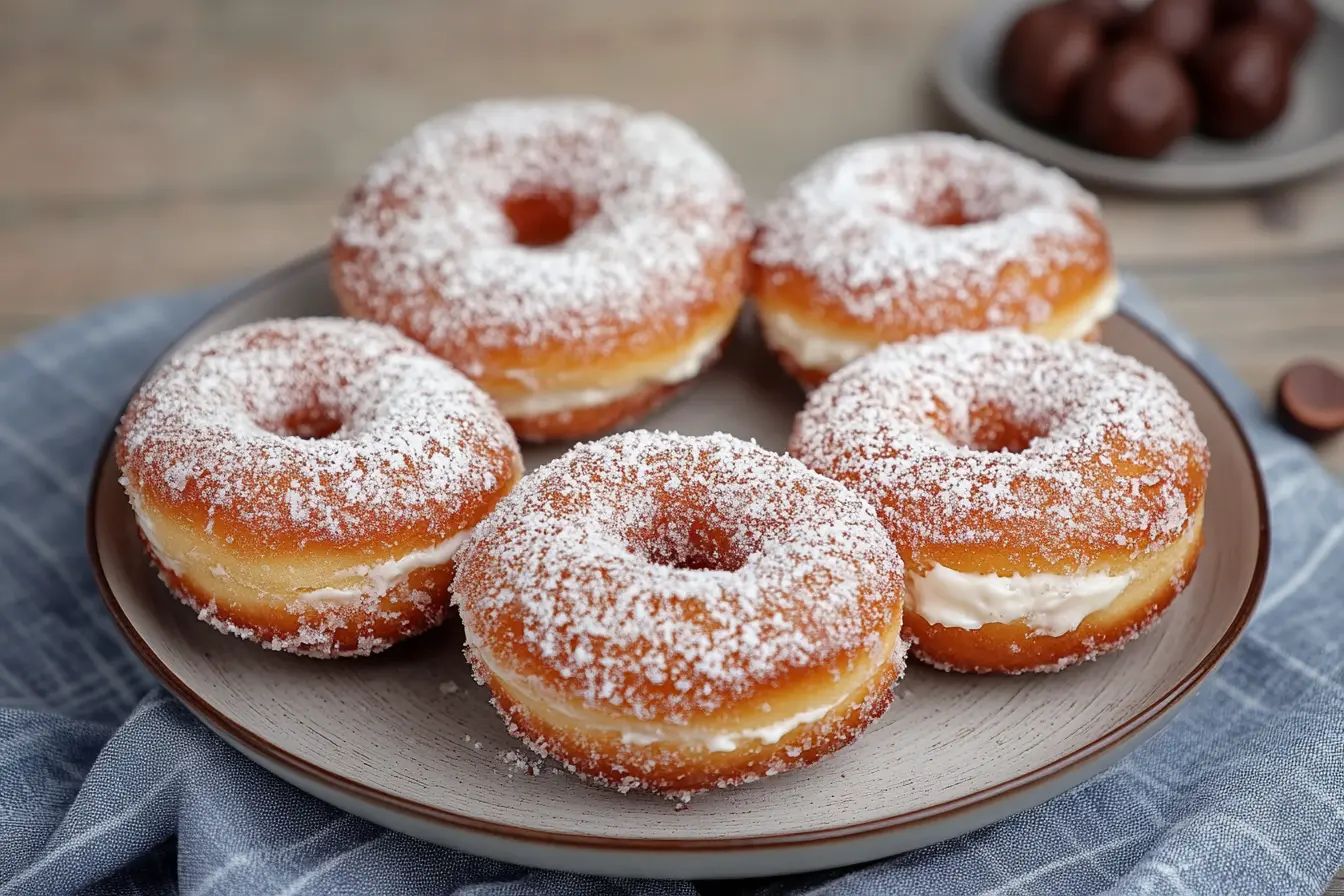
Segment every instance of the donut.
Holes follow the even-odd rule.
[[[1099,322],[1114,311],[1119,289],[1096,199],[1068,177],[997,146],[958,135],[927,133],[865,141],[837,149],[818,160],[764,208],[751,252],[756,307],[764,339],[786,369],[807,389],[877,345],[949,331],[1012,327],[1058,339],[1093,337]]]
[[[592,436],[635,419],[666,400],[717,359],[743,302],[750,228],[741,187],[726,163],[685,124],[666,115],[640,112],[596,99],[484,101],[428,121],[376,161],[337,217],[331,255],[331,281],[345,314],[395,326],[465,373],[493,397],[521,439],[535,441]]]
[[[812,394],[796,420],[789,450],[812,469],[839,480],[872,502],[905,561],[908,600],[904,631],[917,658],[943,669],[977,673],[1057,670],[1117,648],[1152,625],[1190,580],[1200,552],[1209,460],[1207,444],[1190,409],[1168,378],[1097,343],[1053,341],[1012,330],[949,333],[882,347],[838,372]]]
[[[467,656],[512,733],[538,752],[590,780],[624,791],[646,789],[674,796],[747,782],[812,763],[849,743],[887,708],[904,665],[905,645],[900,635],[903,586],[901,560],[874,512],[861,498],[791,459],[723,434],[699,437],[638,431],[580,445],[527,477],[481,526],[461,554],[453,591],[466,633]]]
[[[338,317],[260,322],[213,336],[177,355],[149,378],[128,405],[117,432],[116,456],[143,544],[169,590],[210,625],[268,648],[317,657],[368,655],[437,625],[446,613],[455,553],[472,529],[511,488],[523,469],[516,439],[487,396],[460,374],[393,329]]]

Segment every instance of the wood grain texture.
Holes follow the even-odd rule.
[[[321,4],[278,4],[263,0],[125,0],[95,4],[73,0],[9,0],[0,7],[0,346],[49,321],[133,292],[184,288],[262,270],[321,243],[340,196],[374,154],[420,119],[455,103],[485,95],[590,92],[682,115],[704,133],[742,173],[755,202],[821,151],[848,140],[893,131],[951,125],[926,86],[928,66],[942,41],[977,4],[972,0],[875,0],[628,3],[618,0],[460,2],[331,0]],[[1344,170],[1255,196],[1176,202],[1109,194],[1102,198],[1122,263],[1144,277],[1171,313],[1267,396],[1280,365],[1305,354],[1344,363]],[[1344,441],[1321,449],[1327,465],[1344,476]]]

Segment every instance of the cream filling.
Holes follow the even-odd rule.
[[[339,601],[356,600],[367,595],[381,595],[404,582],[411,574],[421,569],[440,566],[452,559],[465,541],[472,533],[474,527],[462,531],[437,545],[411,552],[401,557],[371,565],[361,565],[338,571],[332,578],[340,580],[352,577],[355,581],[344,587],[326,587],[300,593],[296,597],[301,600],[322,601]]]
[[[786,311],[760,309],[760,321],[766,342],[774,349],[787,353],[796,363],[805,368],[830,372],[836,370],[870,351],[881,343],[823,335]]]
[[[784,310],[760,309],[760,321],[767,343],[776,349],[785,352],[802,367],[827,372],[833,372],[877,347],[881,342],[824,335]],[[1050,333],[1051,338],[1062,340],[1083,338],[1099,323],[1115,312],[1121,290],[1120,280],[1112,275],[1097,289],[1092,299],[1072,316],[1059,331]]]
[[[288,601],[356,601],[366,596],[383,594],[400,584],[416,571],[441,565],[450,561],[473,531],[473,527],[462,531],[442,542],[378,564],[363,564],[338,571],[331,576],[331,581],[342,581],[342,587],[327,587],[278,595],[263,594],[269,597],[280,597]],[[161,564],[180,578],[186,574],[190,565],[199,559],[194,550],[183,554],[168,550],[159,538],[138,494],[131,491],[130,500],[140,529]],[[234,579],[225,566],[217,565],[208,571],[218,579]]]
[[[824,718],[831,710],[851,700],[854,695],[849,693],[832,702],[816,706],[766,725],[735,730],[708,730],[690,727],[684,728],[627,720],[614,727],[596,711],[578,711],[560,701],[541,697],[525,678],[500,671],[500,667],[482,647],[476,644],[475,649],[491,672],[510,694],[523,696],[522,705],[543,705],[548,714],[562,715],[575,723],[574,727],[598,728],[618,736],[622,744],[633,746],[647,746],[660,743],[683,749],[697,749],[709,752],[732,752],[754,743],[769,745],[777,743],[792,730]]]
[[[795,728],[820,720],[831,710],[845,702],[843,698],[839,701],[801,712],[769,725],[729,732],[697,732],[669,730],[659,726],[629,723],[619,729],[621,742],[627,745],[646,746],[656,743],[668,743],[683,747],[701,748],[708,752],[734,752],[744,743],[774,744]]]
[[[724,332],[715,332],[692,344],[663,368],[616,385],[565,391],[540,391],[518,396],[495,398],[496,402],[503,414],[510,418],[524,418],[600,406],[632,395],[651,384],[672,385],[686,381],[698,375],[716,351],[724,336]],[[526,381],[527,377],[515,374],[514,379]]]
[[[962,572],[935,564],[926,574],[907,576],[908,592],[912,610],[928,622],[951,628],[974,630],[991,623],[1021,622],[1039,633],[1056,636],[1075,630],[1088,615],[1108,605],[1121,594],[1134,578],[1133,571],[1117,575],[1102,573],[1074,575],[1044,574],[1003,576]]]

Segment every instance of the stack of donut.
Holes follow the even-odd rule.
[[[1119,646],[1152,623],[1191,578],[1200,547],[1209,451],[1188,407],[1165,377],[1095,342],[1119,290],[1096,200],[1067,178],[991,145],[937,133],[870,141],[830,153],[788,185],[752,229],[735,175],[684,123],[595,100],[483,102],[424,124],[375,163],[337,218],[330,277],[346,319],[270,320],[212,336],[169,359],[136,393],[121,422],[115,453],[146,550],[170,590],[214,626],[272,649],[325,658],[375,653],[439,624],[454,603],[464,624],[466,655],[512,733],[577,773],[611,787],[678,794],[755,780],[811,763],[849,743],[888,708],[908,652],[938,668],[975,673],[1055,670]],[[722,433],[697,437],[639,430],[584,443],[525,476],[519,442],[595,437],[643,416],[709,367],[729,343],[746,293],[753,292],[763,338],[809,394],[785,456]]]

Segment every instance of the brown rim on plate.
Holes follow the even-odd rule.
[[[208,725],[296,773],[394,812],[408,814],[426,821],[528,842],[609,850],[728,851],[746,848],[845,840],[952,815],[981,806],[1061,775],[1094,755],[1130,738],[1188,694],[1212,671],[1238,639],[1257,604],[1267,572],[1270,540],[1269,510],[1263,479],[1242,425],[1213,384],[1171,346],[1171,342],[1141,320],[1122,310],[1118,314],[1167,349],[1210,393],[1230,422],[1251,471],[1259,516],[1258,553],[1250,584],[1234,619],[1217,643],[1176,685],[1103,736],[1043,766],[977,792],[920,809],[870,821],[802,832],[724,839],[617,838],[582,834],[563,834],[486,821],[386,793],[313,764],[262,738],[219,712],[172,671],[158,657],[130,623],[105,576],[96,535],[98,497],[117,432],[115,422],[99,452],[89,491],[85,524],[86,546],[100,593],[124,638],[163,685]],[[160,361],[178,349],[183,339],[215,315],[265,288],[327,258],[327,250],[317,250],[271,271],[239,289],[201,316],[156,358],[132,390],[132,395]]]

